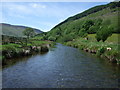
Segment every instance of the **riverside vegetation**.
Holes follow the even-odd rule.
[[[9,52],[10,53],[15,53],[14,55],[22,55],[17,53],[20,53],[24,51],[27,52],[30,52],[25,50],[29,50],[34,51],[31,49],[35,48],[39,51],[39,46],[51,44],[51,42],[58,42],[63,44],[66,45],[78,48],[87,52],[89,52],[95,54],[100,57],[110,59],[108,60],[114,63],[120,64],[120,47],[119,49],[120,44],[119,39],[120,33],[119,20],[120,20],[118,16],[120,16],[119,14],[120,12],[120,2],[112,2],[105,5],[102,5],[91,8],[81,13],[74,16],[70,17],[64,21],[57,25],[48,32],[39,33],[33,37],[27,39],[27,42],[26,39],[27,38],[17,38],[17,40],[22,44],[13,43],[9,43],[1,46],[4,48],[2,49],[3,53],[3,57],[2,58],[4,59],[10,55],[8,53],[5,57],[4,55],[5,51]],[[24,48],[24,50],[23,49],[21,48]]]

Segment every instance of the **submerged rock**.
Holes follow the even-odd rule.
[[[49,50],[50,49],[46,46],[42,46],[41,48],[41,52],[48,52]]]
[[[117,59],[116,61],[115,57],[109,56],[105,56],[111,61],[109,62],[116,63],[117,63]]]
[[[87,52],[89,51],[86,47],[86,49],[83,50]]]
[[[90,53],[96,54],[96,50],[91,50]]]
[[[31,53],[31,52],[28,48],[27,50],[23,49],[23,55],[25,56],[26,55],[30,55]]]
[[[50,47],[48,43],[47,45],[45,45],[41,46],[41,52],[48,52],[49,51],[49,47]]]
[[[115,59],[110,59],[110,62],[115,63],[117,63],[117,60]]]

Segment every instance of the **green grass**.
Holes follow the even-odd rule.
[[[29,44],[38,46],[41,45],[46,44],[50,44],[50,42],[46,41],[36,41],[34,40],[29,43]]]
[[[9,43],[9,44],[2,45],[0,46],[0,50],[14,50],[21,47],[21,45],[17,44],[13,44]]]
[[[36,37],[32,38],[32,40],[42,40],[44,38],[40,36],[34,36]]]
[[[8,50],[6,51],[11,50],[21,49],[23,46],[19,44],[15,44],[9,43],[10,44],[0,45],[0,49],[1,51]],[[32,41],[28,43],[27,42],[27,46],[40,46],[46,44],[50,44],[50,42],[46,41]]]
[[[112,34],[112,36],[108,37],[108,40],[107,38],[106,42],[119,43],[120,44],[119,40],[118,40],[120,36],[120,34]]]
[[[12,51],[14,53],[18,53],[22,51],[22,47],[21,49],[22,46],[18,44],[16,44],[8,43],[10,44],[0,45],[0,50],[4,52],[4,51],[7,52],[11,52]],[[0,59],[1,57],[3,61],[5,58],[5,56],[4,55],[0,55]]]
[[[108,38],[105,42],[108,43],[118,44],[118,39],[120,36],[120,34],[113,34],[109,37]],[[88,34],[88,39],[91,41],[96,41],[95,36],[97,35],[95,34]],[[120,43],[120,42],[119,41],[119,43]]]
[[[96,41],[96,37],[95,39],[96,34],[88,34],[88,39],[91,41]]]

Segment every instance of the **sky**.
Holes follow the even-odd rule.
[[[45,32],[50,31],[53,27],[66,19],[71,16],[73,16],[86,10],[92,7],[99,5],[107,4],[109,2],[2,2],[1,4],[2,8],[0,8],[1,12],[0,13],[2,16],[2,21],[1,19],[0,23],[6,23],[16,25],[28,26],[30,27],[39,29]]]

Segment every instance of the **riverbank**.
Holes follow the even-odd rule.
[[[33,56],[27,56],[20,58],[9,59],[7,63],[9,64],[5,65],[1,72],[2,72],[3,80],[2,87],[5,88],[118,88],[118,81],[120,74],[120,68],[117,66],[110,63],[106,60],[95,57],[90,55],[90,54],[79,51],[78,49],[59,44],[55,45],[56,48],[52,49],[49,53],[41,54],[37,53],[32,55]]]
[[[93,41],[93,35],[92,38],[88,36],[88,39],[84,38],[81,38],[73,39],[73,41],[65,42],[64,45],[71,46],[77,48],[81,50],[83,50],[92,54],[95,54],[97,56],[105,59],[106,57],[110,62],[114,63],[118,63],[116,64],[120,65],[120,49],[119,51],[120,48],[119,47],[120,45],[117,40],[115,44],[115,39],[113,44],[113,42],[107,42],[109,41],[104,42],[100,41],[100,42],[95,41],[95,38]],[[113,38],[114,34],[113,36],[110,37]]]
[[[27,56],[31,55],[36,52],[48,52],[50,47],[54,46],[53,45],[53,42],[49,41],[39,41],[41,40],[37,41],[34,40],[29,42],[28,41],[27,45],[23,45],[15,43],[10,43],[2,45],[1,45],[0,49],[2,52],[1,53],[1,57],[0,55],[3,64],[3,66],[6,61],[7,60],[13,58],[19,58],[23,56]]]

